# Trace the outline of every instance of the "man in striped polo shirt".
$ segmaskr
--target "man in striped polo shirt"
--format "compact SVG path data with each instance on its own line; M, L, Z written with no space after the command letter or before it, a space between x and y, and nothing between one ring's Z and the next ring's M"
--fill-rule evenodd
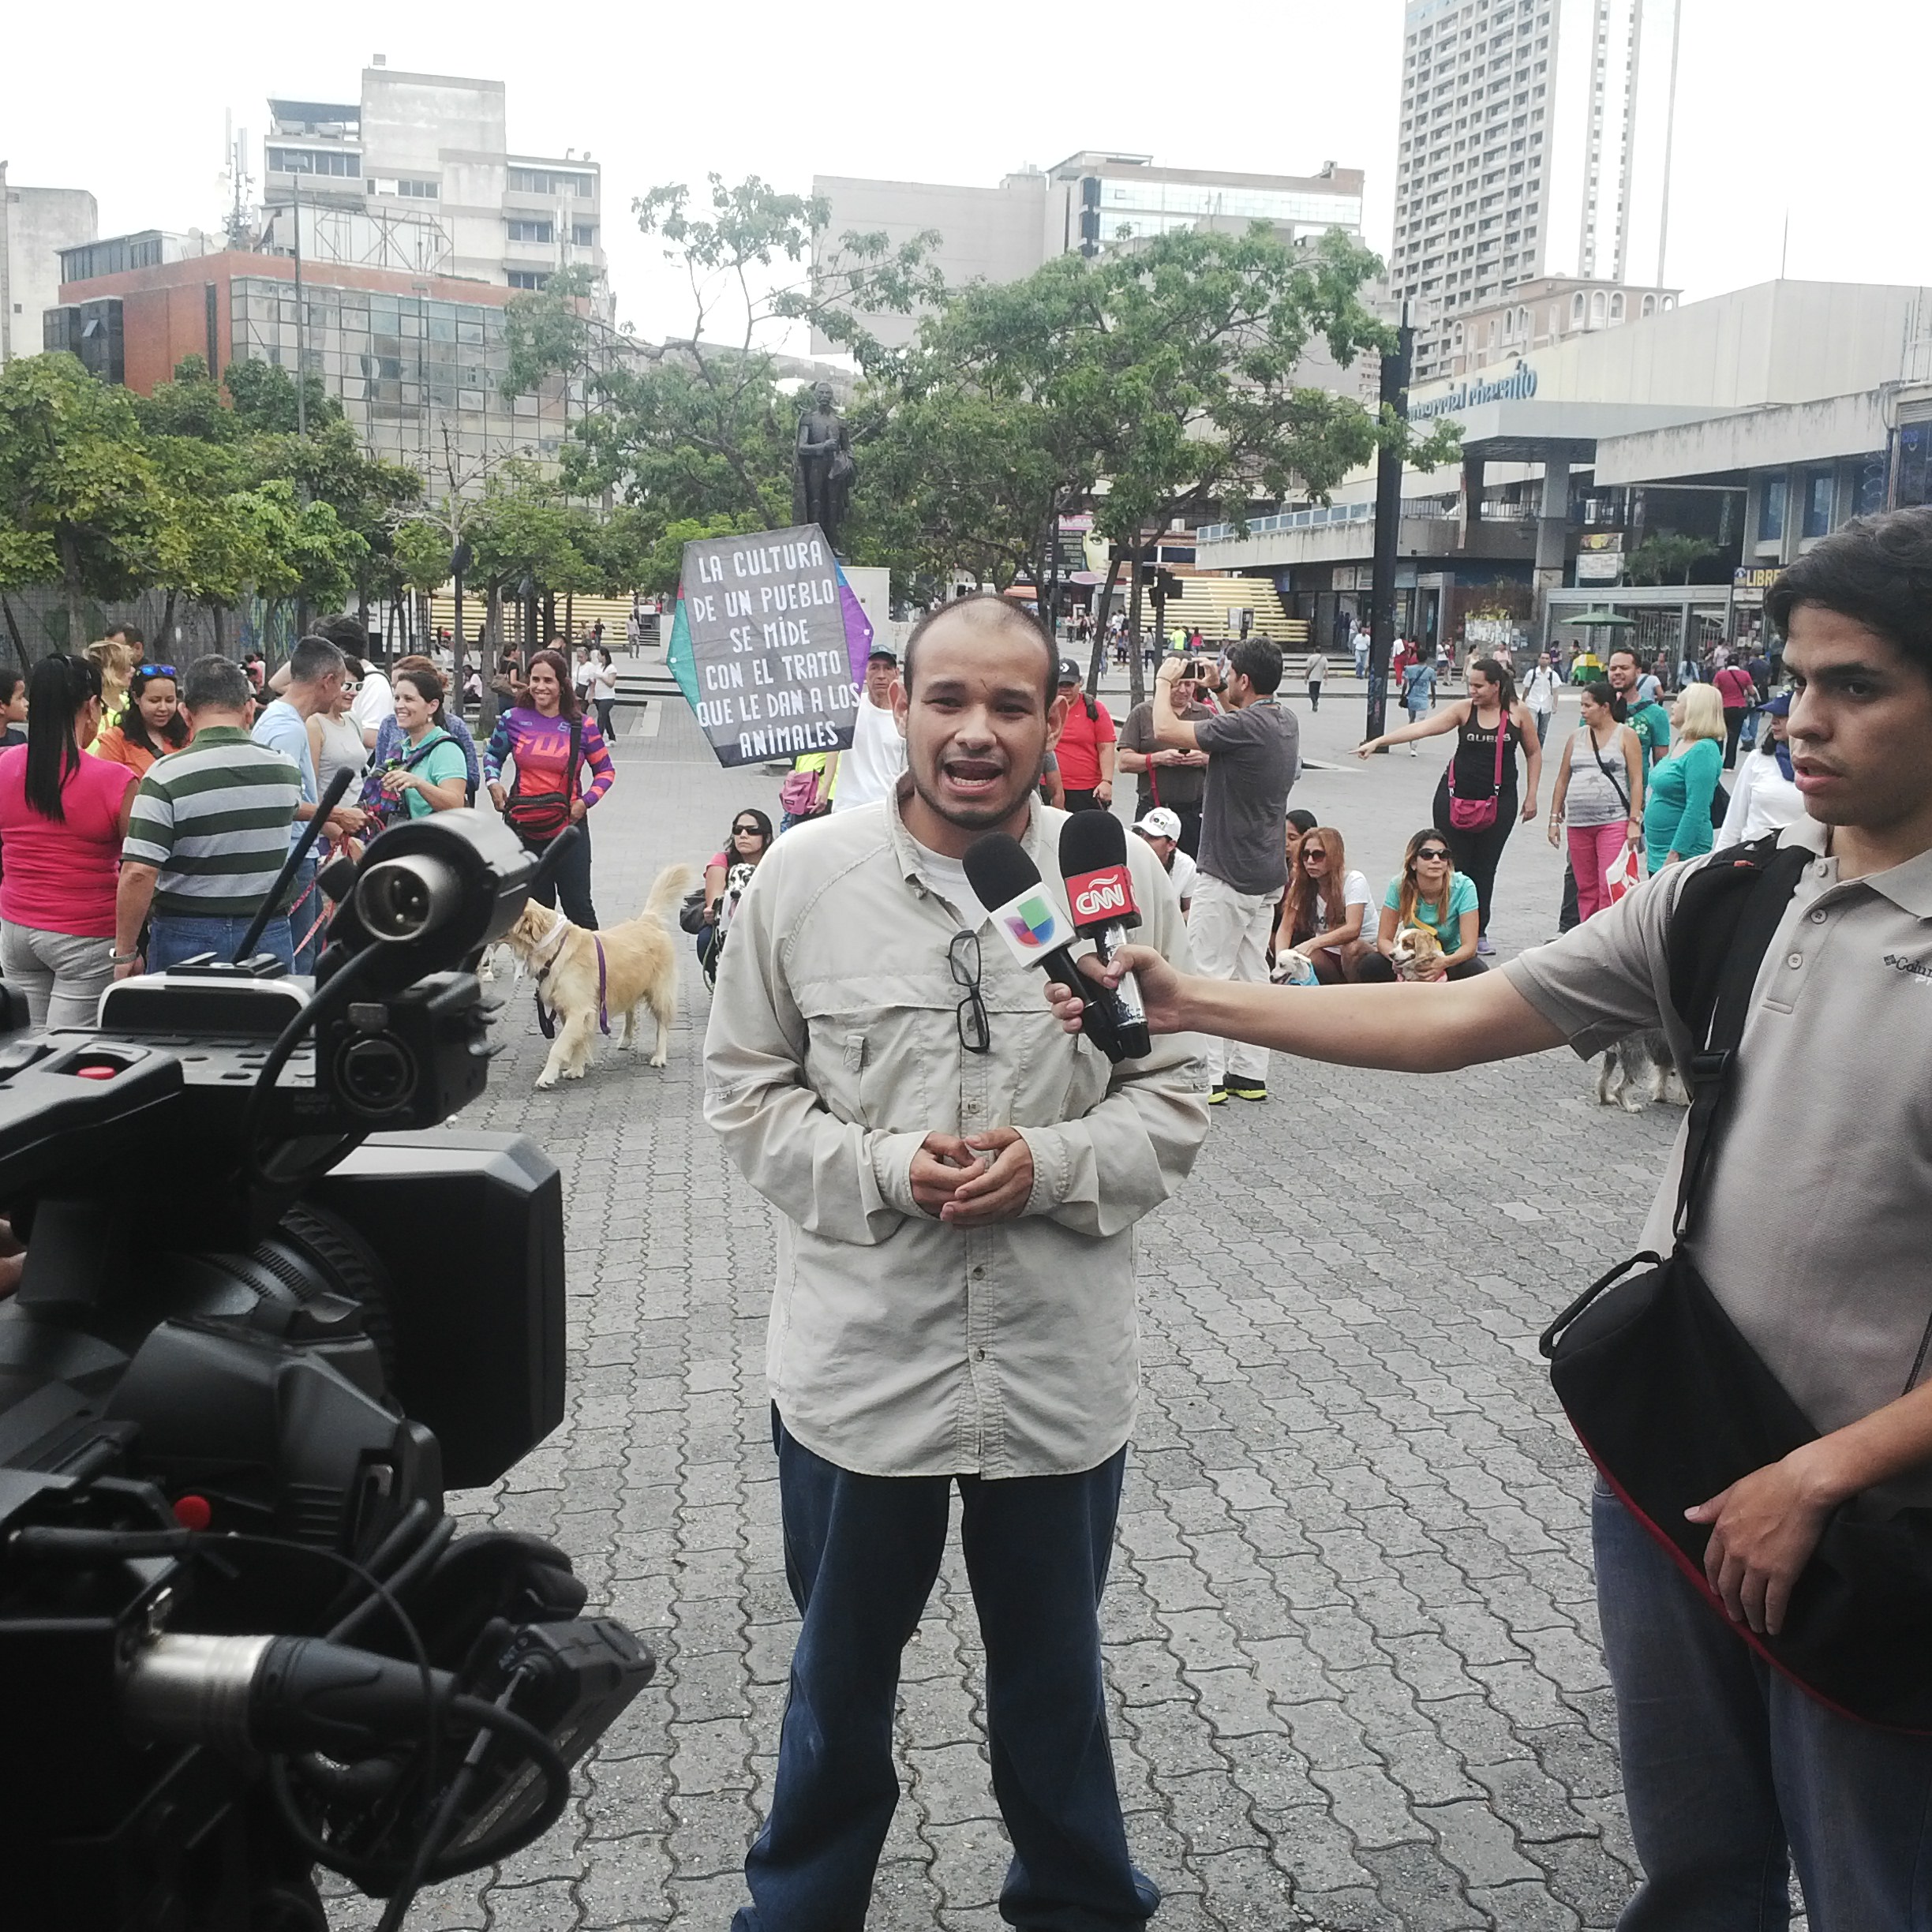
M302 797L301 773L289 757L251 739L245 717L253 687L242 668L219 656L208 656L188 668L182 702L195 733L191 744L152 766L136 795L124 846L117 900L115 972L118 979L144 969L139 941L144 921L150 924L144 968L158 972L200 953L212 952L223 960L233 956L290 850L290 827ZM292 962L290 926L286 915L269 919L256 949Z

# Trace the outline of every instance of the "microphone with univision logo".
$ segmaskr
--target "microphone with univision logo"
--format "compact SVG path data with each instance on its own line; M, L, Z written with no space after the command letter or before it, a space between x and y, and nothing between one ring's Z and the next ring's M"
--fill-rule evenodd
M1111 812L1088 811L1070 814L1062 826L1059 846L1060 866L1078 934L1093 941L1097 956L1105 965L1125 945L1128 929L1141 923L1133 897L1124 829ZM1151 1050L1143 1002L1132 974L1124 975L1114 995L1118 1007L1114 1017L1125 1057L1142 1058Z
M1024 965L1039 966L1054 981L1080 991L1086 999L1083 1031L1110 1060L1118 1061L1130 1055L1120 1035L1117 1004L1078 970L1069 949L1080 936L1048 891L1035 865L1017 840L1002 832L982 836L964 855L963 863L968 882L1013 957Z

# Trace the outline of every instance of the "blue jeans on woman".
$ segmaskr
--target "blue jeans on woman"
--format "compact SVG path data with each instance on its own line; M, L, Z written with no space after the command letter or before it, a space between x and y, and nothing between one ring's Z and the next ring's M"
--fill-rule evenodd
M864 1924L877 1863L900 1795L893 1759L893 1728L902 1650L915 1629L941 1565L953 1484L961 1493L963 1551L987 1653L987 1719L994 1790L1014 1848L999 1902L1002 1917L1025 1932L1137 1932L1159 1904L1159 1892L1129 1860L1106 1729L1097 1616L1118 1511L1125 1450L1081 1474L991 1481L979 1477L885 1477L852 1474L824 1460L792 1438L774 1413L788 1580L803 1620L795 1650L770 1815L746 1862L753 1904L736 1913L732 1932L829 1932Z
M1837 1715L1770 1668L1713 1610L1642 1526L1600 1482L1593 1508L1601 1631L1617 1702L1627 1807L1645 1880L1618 1921L1619 1932L1768 1932L1788 1925L1788 1875L1795 1865L1814 1932L1927 1932L1932 1926L1932 1739L1890 1733Z
M159 972L202 953L212 953L219 960L230 960L252 921L241 918L178 915L157 913L152 917L145 958L148 972ZM270 953L292 968L292 945L288 918L284 915L270 918L253 950Z

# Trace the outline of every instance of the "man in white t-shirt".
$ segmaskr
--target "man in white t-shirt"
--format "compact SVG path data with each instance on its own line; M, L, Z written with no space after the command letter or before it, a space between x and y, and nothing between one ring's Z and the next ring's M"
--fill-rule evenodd
M1135 825L1134 829L1153 849L1174 884L1184 917L1189 910L1198 868L1194 860L1179 845L1184 827L1178 813L1170 807L1157 807L1148 811Z
M361 732L365 747L374 747L382 723L395 716L394 695L389 680L372 661L363 661L358 691L350 711L350 720Z
M859 702L852 746L838 755L833 794L834 814L884 801L893 789L907 765L906 744L893 717L893 691L897 681L898 662L895 652L882 646L871 652Z

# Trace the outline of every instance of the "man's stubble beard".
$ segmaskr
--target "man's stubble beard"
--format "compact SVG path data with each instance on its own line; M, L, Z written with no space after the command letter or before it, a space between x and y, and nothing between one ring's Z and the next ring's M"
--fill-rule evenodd
M1003 803L963 814L944 804L918 772L909 769L907 775L919 797L938 818L962 830L986 831L998 828L1017 814L1027 803L1041 778L1038 768L1031 780Z

